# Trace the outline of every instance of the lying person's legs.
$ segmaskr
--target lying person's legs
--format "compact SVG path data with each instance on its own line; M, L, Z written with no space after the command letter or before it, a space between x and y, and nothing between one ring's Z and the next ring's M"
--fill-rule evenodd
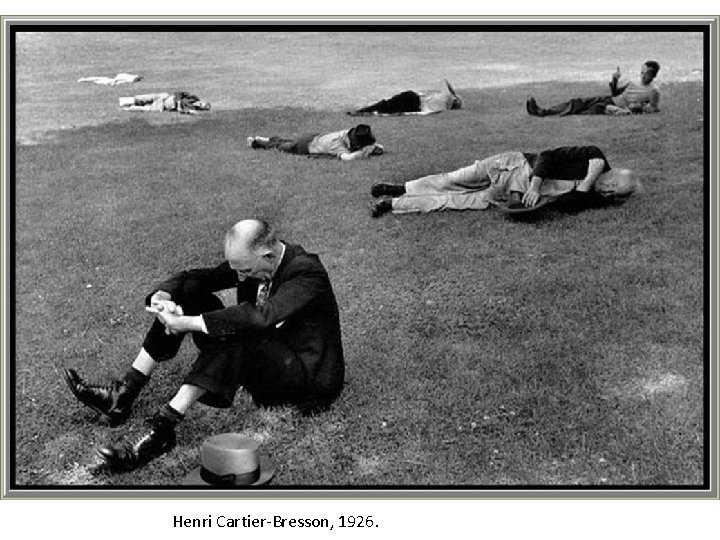
M484 161L477 161L471 165L451 172L432 175L427 176L401 184L377 183L372 186L371 191L372 196L377 197L385 195L396 196L409 195L413 196L442 194L448 192L475 190L482 190L487 188L490 184L487 165Z
M419 112L421 109L421 99L419 93L412 91L406 91L395 95L388 99L382 100L363 108L353 111L347 113L352 116L362 116L376 114L399 114L413 112Z
M294 144L296 142L292 139L276 136L268 137L261 137L248 137L247 141L250 148L255 149L276 149L282 151L289 152Z
M126 111L162 112L166 109L166 101L172 96L167 93L159 93L157 94L148 94L131 97L119 97L119 105Z
M484 193L490 185L489 165L493 158L489 158L452 172L431 175L407 182L401 185L380 183L372 185L371 194L375 197L389 195L395 197L390 201L386 200L375 203L372 208L372 216L377 217L390 211L395 213L426 212L440 210L485 209L488 205L488 194Z
M555 116L578 115L605 114L605 106L613 104L611 96L596 96L598 97L580 98L575 98L565 102L560 103L549 108L540 108L534 98L531 97L526 104L527 111L530 115L537 116Z
M302 135L296 138L288 138L275 136L269 137L264 137L258 136L248 137L246 141L248 146L253 149L275 149L282 152L305 155L309 153L309 146L317 134L313 133Z
M458 210L482 210L487 208L490 203L486 192L482 191L470 191L465 192L434 194L429 194L418 196L404 196L390 199L387 211L400 214L405 213L425 213L435 211Z

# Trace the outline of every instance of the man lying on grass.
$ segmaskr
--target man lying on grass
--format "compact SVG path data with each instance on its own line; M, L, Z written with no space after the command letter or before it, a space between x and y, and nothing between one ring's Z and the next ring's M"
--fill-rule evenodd
M274 149L287 153L312 156L327 156L336 157L344 161L360 159L382 154L384 151L383 146L377 143L371 131L371 127L365 124L360 124L350 129L324 134L313 133L302 135L296 138L288 138L275 136L267 138L258 136L246 138L248 146L253 149Z
M146 299L147 308L156 318L145 338L140 352L123 378L107 384L89 384L72 369L63 370L66 382L77 399L101 415L101 419L112 425L123 423L129 416L134 401L158 365L176 356L185 335L190 334L200 351L182 385L172 399L147 421L149 429L135 441L96 447L97 453L112 470L131 470L171 450L176 442L175 427L195 401L219 408L231 407L238 386L244 387L259 407L293 403L305 414L322 410L337 398L343 386L344 364L337 303L326 271L316 255L307 253L301 246L281 242L268 222L244 219L231 227L225 237L225 262L213 268L196 269L178 273L162 283ZM213 292L236 287L237 304L226 308Z
M196 114L200 111L209 111L211 107L210 103L201 99L197 96L183 91L177 91L172 93L163 92L163 93L146 94L119 98L119 104L122 109L126 111L145 112L177 112L181 114Z
M532 207L543 201L560 196L573 197L572 206L578 209L604 203L614 198L628 196L636 190L636 182L631 171L623 169L612 169L602 151L594 146L573 146L556 148L538 153L507 152L495 155L455 171L427 176L401 184L376 183L372 186L371 193L373 197L389 196L373 203L371 207L371 217L379 217L389 212L398 213L427 212L443 210L482 210L493 204L497 205L515 198L526 207Z
M552 116L605 114L616 115L623 115L643 113L653 113L659 111L659 90L653 82L660 69L658 62L650 60L644 63L641 69L640 82L621 80L619 66L613 75L610 83L611 95L582 98L575 98L548 108L540 108L532 96L527 102L526 107L528 114L535 116Z
M443 80L440 92L417 92L410 90L402 92L357 110L348 112L349 116L372 116L427 115L449 110L462 109L462 100L447 80Z

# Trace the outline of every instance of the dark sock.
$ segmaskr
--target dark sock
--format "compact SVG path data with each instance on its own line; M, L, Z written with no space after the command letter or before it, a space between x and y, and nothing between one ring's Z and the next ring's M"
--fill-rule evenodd
M168 422L173 428L180 422L185 418L185 415L172 408L169 404L165 404L160 410L157 415L159 417Z
M405 184L383 184L383 188L384 194L393 197L400 197L406 193Z
M141 389L148 382L150 377L145 375L134 367L130 367L123 377L122 381L130 387L135 388Z

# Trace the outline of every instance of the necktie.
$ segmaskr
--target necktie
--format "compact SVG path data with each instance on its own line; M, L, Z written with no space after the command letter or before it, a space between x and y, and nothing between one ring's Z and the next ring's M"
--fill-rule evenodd
M256 302L256 307L260 307L265 304L269 295L270 285L271 284L263 282L259 284L257 293Z

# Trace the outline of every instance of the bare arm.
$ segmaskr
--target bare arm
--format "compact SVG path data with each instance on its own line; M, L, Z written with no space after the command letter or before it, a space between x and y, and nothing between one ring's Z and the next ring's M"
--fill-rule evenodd
M372 145L366 146L354 152L349 152L338 155L342 161L350 161L358 159L362 159L367 158L374 155L381 155L384 151L384 147L377 143Z
M629 80L625 80L623 85L618 85L621 77L620 69L618 66L616 70L613 74L611 81L609 84L612 96L614 97L619 95L623 93L629 84Z
M533 176L530 182L530 185L527 191L523 194L522 203L527 207L531 207L535 205L539 201L540 197L540 189L543 179L537 176Z
M588 167L588 171L586 176L576 188L576 191L583 192L589 192L593 186L598 177L602 174L605 163L604 159L597 158L589 160Z

